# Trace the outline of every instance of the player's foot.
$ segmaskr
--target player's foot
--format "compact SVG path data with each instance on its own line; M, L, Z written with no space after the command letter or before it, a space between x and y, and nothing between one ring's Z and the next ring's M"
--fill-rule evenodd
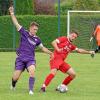
M30 90L29 93L29 95L33 95L34 94L32 90Z
M59 91L60 93L64 93L68 91L68 87L66 85L62 84L60 85L56 88L56 91Z
M61 85L60 85L54 90L59 91L60 91Z
M10 89L15 91L15 86L14 88L11 84Z
M91 57L94 58L95 54L91 54Z
M40 92L45 92L45 90L46 92L45 87L41 87Z

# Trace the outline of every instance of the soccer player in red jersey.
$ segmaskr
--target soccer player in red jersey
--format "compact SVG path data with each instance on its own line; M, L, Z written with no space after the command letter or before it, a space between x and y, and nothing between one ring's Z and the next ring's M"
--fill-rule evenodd
M54 58L50 59L50 69L51 69L50 73L46 78L41 88L41 91L44 92L45 92L46 87L47 87L55 76L58 70L59 70L64 73L67 74L69 75L63 80L64 81L60 84L66 86L75 78L76 74L74 70L69 64L65 62L65 58L69 55L68 54L74 50L75 50L79 53L86 54L94 54L94 51L89 51L82 49L81 49L77 47L73 44L72 45L72 41L78 37L78 33L73 31L73 33L72 31L68 37L64 36L58 38L52 42L52 46L53 46L55 50L54 51ZM58 90L60 91L59 88Z

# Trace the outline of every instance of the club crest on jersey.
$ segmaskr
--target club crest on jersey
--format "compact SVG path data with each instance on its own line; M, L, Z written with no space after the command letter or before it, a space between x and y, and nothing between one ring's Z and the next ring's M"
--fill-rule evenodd
M34 40L37 41L37 39Z

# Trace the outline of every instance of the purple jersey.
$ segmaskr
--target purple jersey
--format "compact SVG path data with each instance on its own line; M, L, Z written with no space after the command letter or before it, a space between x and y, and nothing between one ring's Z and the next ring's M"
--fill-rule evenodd
M35 50L36 46L40 45L41 43L41 41L39 37L35 36L30 36L28 31L27 31L22 27L19 31L21 34L20 46L19 47L17 50L17 52L18 56L22 59L27 59L25 60L29 59L31 60L34 59L35 61Z

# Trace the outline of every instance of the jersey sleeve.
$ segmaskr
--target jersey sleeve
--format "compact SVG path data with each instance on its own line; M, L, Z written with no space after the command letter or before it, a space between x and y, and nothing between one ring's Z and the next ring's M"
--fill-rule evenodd
M38 46L41 44L42 44L42 42L40 38L38 37L37 47Z
M61 43L67 40L67 37L65 36L63 36L58 38L55 40L59 43Z
M77 46L73 45L72 44L72 49L71 47L72 51L77 49Z
M29 35L28 31L26 31L22 26L19 31L18 29L19 34L20 32L21 34L26 36L27 38Z
M40 49L44 47L42 43L41 42L38 46Z

